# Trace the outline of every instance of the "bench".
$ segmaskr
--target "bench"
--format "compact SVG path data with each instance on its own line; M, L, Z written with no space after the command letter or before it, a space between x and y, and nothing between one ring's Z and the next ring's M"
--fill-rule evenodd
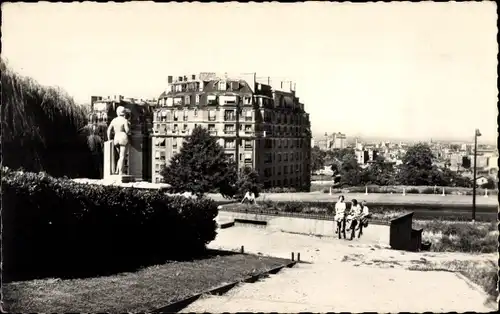
M413 229L412 226L413 212L404 214L391 220L390 223L390 246L392 249L399 250L412 251L416 252L421 250L422 235L423 229Z

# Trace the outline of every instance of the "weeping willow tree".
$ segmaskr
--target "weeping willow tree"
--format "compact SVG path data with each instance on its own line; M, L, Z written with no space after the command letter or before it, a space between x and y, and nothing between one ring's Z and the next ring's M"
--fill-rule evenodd
M31 78L21 76L10 69L4 60L0 60L2 92L1 120L2 132L2 166L36 172L44 171L54 176L83 177L99 177L99 168L95 161L95 153L89 145L90 139L87 123L88 109L77 105L69 95L59 88L42 86Z

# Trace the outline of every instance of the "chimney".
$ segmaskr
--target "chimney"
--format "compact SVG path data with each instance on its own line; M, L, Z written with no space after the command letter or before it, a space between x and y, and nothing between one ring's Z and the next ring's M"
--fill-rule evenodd
M192 80L195 80L196 79L196 75L194 74L192 74L191 77Z
M171 75L167 77L167 81L170 85L173 81L173 75L172 77Z
M183 77L181 76L179 76L178 79L179 82L182 82Z

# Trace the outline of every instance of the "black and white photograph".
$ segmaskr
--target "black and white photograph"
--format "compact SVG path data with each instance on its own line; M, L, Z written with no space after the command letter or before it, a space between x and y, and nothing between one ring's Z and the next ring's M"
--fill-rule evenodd
M431 2L164 2L138 1L101 3L86 1L78 2L2 2L1 49L1 307L5 313L107 313L370 312L387 313L410 312L496 312L499 306L498 89L497 3L493 1Z

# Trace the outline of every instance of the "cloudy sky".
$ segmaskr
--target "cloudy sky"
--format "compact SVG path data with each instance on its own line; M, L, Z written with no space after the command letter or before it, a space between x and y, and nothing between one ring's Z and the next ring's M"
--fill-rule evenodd
M89 102L91 95L106 95L121 94L128 97L156 97L165 89L167 76L203 72L257 72L258 76L286 77L296 82L297 92L310 114L315 134L341 131L350 136L364 136L419 139L442 138L471 139L475 128L480 128L483 134L482 140L495 141L497 136L497 74L496 7L494 2L470 3L348 3L247 4L175 4L134 3L122 4L73 3L69 4L2 4L2 56L12 68L22 74L31 76L43 84L61 86L79 102Z

